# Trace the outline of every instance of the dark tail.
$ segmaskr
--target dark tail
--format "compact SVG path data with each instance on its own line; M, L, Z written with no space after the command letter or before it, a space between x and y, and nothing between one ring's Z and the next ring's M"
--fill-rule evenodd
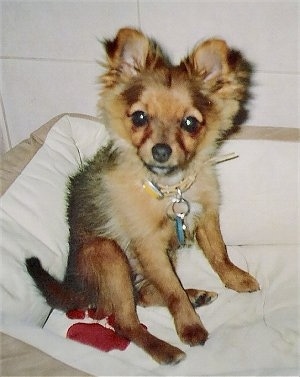
M48 273L42 266L38 258L34 257L26 259L26 264L27 270L33 279L37 287L45 298L47 302L52 308L56 308L65 311L75 309L83 309L87 308L89 303L87 298L80 292L76 291L64 283L57 280Z

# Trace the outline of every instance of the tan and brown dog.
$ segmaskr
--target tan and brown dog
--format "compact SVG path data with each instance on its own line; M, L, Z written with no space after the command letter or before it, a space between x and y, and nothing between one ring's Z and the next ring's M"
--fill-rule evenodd
M232 128L233 120L246 96L249 82L249 67L239 52L229 49L225 41L213 39L201 43L177 66L171 65L158 46L139 31L130 28L120 30L115 39L104 43L107 55L106 70L101 78L102 90L99 105L104 123L110 132L112 141L104 147L70 180L68 198L68 217L70 228L68 264L64 281L59 282L45 271L36 257L26 261L28 271L50 306L64 310L92 307L115 315L118 332L141 347L160 363L176 363L185 357L184 352L153 336L140 324L136 311L136 305L166 305L173 317L177 333L182 341L192 346L205 343L208 335L194 307L209 303L216 297L215 293L192 289L184 290L175 272L176 250L190 238L196 239L211 265L226 286L239 292L250 292L259 289L258 281L237 267L229 260L219 227L219 190L213 163L211 161L225 132Z

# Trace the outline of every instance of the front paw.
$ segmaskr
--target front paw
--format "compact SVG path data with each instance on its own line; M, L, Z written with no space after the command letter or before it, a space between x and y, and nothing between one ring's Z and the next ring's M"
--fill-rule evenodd
M202 345L205 343L208 337L208 333L206 329L202 326L200 324L196 323L197 324L191 324L185 325L179 332L178 330L178 334L182 342L187 344L191 346Z
M232 289L238 292L253 292L259 290L260 288L259 284L255 278L253 277L248 273L242 270L235 266L233 266L233 268L225 274L223 279L222 280L226 287L230 289Z

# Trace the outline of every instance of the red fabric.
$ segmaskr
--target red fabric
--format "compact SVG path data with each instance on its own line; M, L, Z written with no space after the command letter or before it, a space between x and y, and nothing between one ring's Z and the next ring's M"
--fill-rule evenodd
M130 342L125 338L120 336L112 330L101 325L102 324L94 323L89 324L87 323L76 323L70 327L67 332L67 338L77 341L81 343L89 345L101 350L107 352L114 349L125 350Z
M92 346L100 350L107 352L114 349L125 350L131 341L119 335L113 330L98 323L86 323L80 322L72 325L67 331L66 337L81 343ZM113 314L108 315L100 310L92 309L86 310L71 310L66 313L67 317L71 319L81 319L90 318L94 320L101 320L106 319L106 323L111 327L115 329L116 328L115 317ZM148 328L144 325L140 324L146 329Z

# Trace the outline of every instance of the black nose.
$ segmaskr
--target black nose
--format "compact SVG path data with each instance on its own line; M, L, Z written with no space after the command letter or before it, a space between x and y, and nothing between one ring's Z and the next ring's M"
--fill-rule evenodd
M158 162L163 163L167 161L170 157L172 153L172 151L171 147L167 144L162 143L158 143L152 147L152 154L154 159Z

